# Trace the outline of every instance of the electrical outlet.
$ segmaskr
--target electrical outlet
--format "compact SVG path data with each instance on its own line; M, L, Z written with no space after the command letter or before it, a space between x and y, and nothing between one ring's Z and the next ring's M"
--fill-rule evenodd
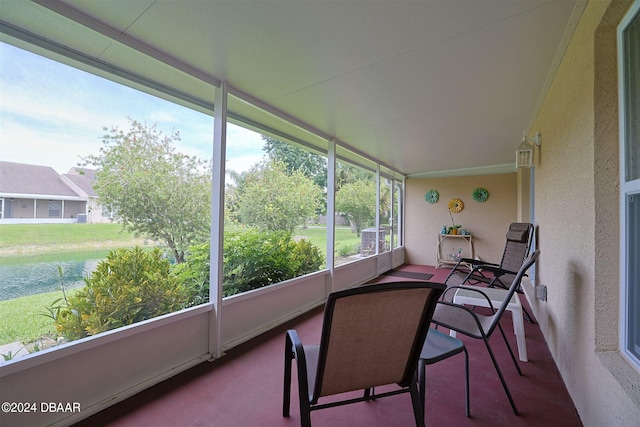
M537 285L536 288L536 298L543 301L547 301L547 286L545 285Z

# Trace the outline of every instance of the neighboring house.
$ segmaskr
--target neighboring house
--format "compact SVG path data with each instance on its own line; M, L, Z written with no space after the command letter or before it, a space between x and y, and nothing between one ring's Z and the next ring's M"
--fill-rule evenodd
M90 183L96 172L88 169L73 168L68 174L60 176L52 167L0 161L0 223L50 223L103 222L102 212L97 201L97 197ZM110 221L108 217L103 221Z
M87 200L87 222L92 223L111 222L113 218L113 212L98 201L98 196L93 187L93 183L95 179L96 170L92 169L77 167L72 167L67 174L61 175L62 181L68 185Z

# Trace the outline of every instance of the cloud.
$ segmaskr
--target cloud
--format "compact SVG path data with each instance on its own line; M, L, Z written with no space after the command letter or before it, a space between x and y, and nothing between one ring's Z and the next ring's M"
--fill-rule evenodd
M80 156L97 155L102 144L103 128L116 126L124 131L129 128L129 118L153 124L167 136L179 130L180 140L177 151L209 160L213 152L213 117L204 114L161 99L22 50L0 42L0 53L3 65L0 69L0 155L1 160L50 166L60 172L66 172L80 161ZM227 167L239 172L246 171L254 164L262 160L264 143L258 133L230 124L227 128Z
M164 111L153 111L148 117L149 121L155 123L180 123L180 120L175 116L171 114Z
M226 164L226 170L232 170L238 173L241 173L247 171L254 165L262 161L264 156L261 154L257 154L255 155L239 156L227 159Z
M249 130L233 124L229 123L227 127L227 145L232 147L233 150L241 151L246 150L262 150L264 143L259 133Z

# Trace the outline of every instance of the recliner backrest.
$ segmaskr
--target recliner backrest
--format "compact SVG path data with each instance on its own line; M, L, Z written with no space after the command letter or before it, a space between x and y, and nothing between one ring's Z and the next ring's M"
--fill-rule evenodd
M517 272L524 260L529 254L532 241L534 228L532 224L528 223L511 223L505 238L507 239L500 266L501 269ZM513 279L513 275L505 278L507 283L502 282L506 285Z

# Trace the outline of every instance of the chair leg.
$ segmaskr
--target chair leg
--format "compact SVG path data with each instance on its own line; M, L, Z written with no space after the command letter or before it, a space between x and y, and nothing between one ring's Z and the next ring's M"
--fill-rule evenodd
M523 313L523 318L528 322L532 324L536 324L536 322L533 317L529 314L525 307L522 307ZM521 284L516 290L516 292L520 294L524 294L524 291Z
M311 427L311 420L310 416L311 410L311 405L309 399L308 388L308 384L306 378L302 381L299 380L298 384L299 407L300 409L300 419L301 427ZM300 369L301 368L306 370L306 366L300 367L302 366L298 365L298 377L299 379L305 374L301 374Z
M283 397L283 417L290 417L290 407L291 385L291 374L293 354L291 350L289 340L286 340L285 356L284 367L284 374Z
M522 376L522 372L519 366L519 364L505 334L500 324L498 322L498 327L507 347L510 355L513 361L520 376Z
M412 403L416 425L418 427L425 427L424 416L423 404L418 390L416 378L414 373L413 379L409 385L409 391L411 395Z
M311 423L310 414L311 410L308 401L301 401L300 404L300 413L301 421L300 419L301 427L311 427Z
M375 400L375 388L374 387L370 388L364 389L364 399L367 400Z
M466 417L470 417L470 400L469 377L469 360L468 353L466 347L463 347L464 354L465 358L465 407Z
M523 316L526 321L532 324L536 324L536 322L533 317L529 314L525 307L522 308L523 312Z
M493 352L486 337L483 337L483 340L488 351L503 387L508 398L514 413L519 416L519 414L509 389L501 371L498 364Z
M420 359L418 365L418 375L419 393L421 398L423 410L424 412L426 405L426 395L425 376L426 378L425 369L425 365L424 360Z

